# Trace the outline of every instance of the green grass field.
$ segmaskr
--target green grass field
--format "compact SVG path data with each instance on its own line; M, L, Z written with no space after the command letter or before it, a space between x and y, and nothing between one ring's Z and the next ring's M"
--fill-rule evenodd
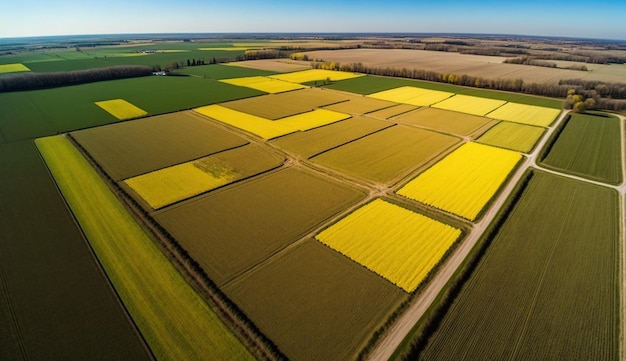
M417 168L460 141L458 138L403 125L396 125L326 152L311 159L315 162L330 167L353 176L364 178L375 182L390 183L412 170Z
M551 168L561 170L576 175L613 184L618 184L622 182L622 165L620 123L619 119L613 116L604 116L588 114L573 114L553 144L547 144L549 151L541 161L542 164Z
M116 118L97 106L94 102L98 101L121 98L148 112L149 115L159 114L263 94L255 90L229 85L214 80L191 77L174 77L150 76L146 77L102 82L50 89L21 92L0 93L0 130L5 142L34 138L89 127L102 125L117 121Z
M449 84L407 79L376 76L369 76L345 80L336 82L327 86L328 88L356 93L366 95L403 86L410 86L419 87L432 90L442 91L465 95L501 100L525 104L543 106L558 109L562 109L562 100L558 99L537 97L521 94L506 92L501 92L475 88L465 87Z
M353 360L372 333L407 296L399 288L338 253L314 240L309 240L289 252L238 279L225 287L225 292L236 301L264 333L268 335L289 358L295 360Z
M349 119L306 131L293 133L282 137L276 138L272 143L289 152L294 153L304 158L309 158L328 150L342 145L394 125L393 123L358 116Z
M218 80L224 79L257 76L266 76L276 74L275 72L261 70L249 68L228 66L219 64L212 64L209 65L186 67L180 69L175 72L177 73Z
M112 178L117 181L205 156L228 149L238 147L249 143L242 138L218 127L201 116L191 111L167 114L78 131L71 134Z
M96 262L86 242L68 210L34 144L30 140L0 146L0 246L0 360L45 360L54 359L109 360L113 361L125 359L150 360L149 351L128 319L122 306Z
M201 266L212 280L219 285L293 242L323 220L335 214L363 197L362 193L346 186L293 168L270 173L233 187L228 187L195 199L190 202L184 202L155 213L155 219L164 226Z
M64 135L38 139L36 143L64 196L99 260L128 310L158 360L204 359L254 359L245 348L190 286L100 178L90 165Z
M495 237L489 249L442 321L440 326L421 355L422 360L481 360L485 359L542 360L619 360L619 258L620 226L618 193L613 190L537 171L519 201Z

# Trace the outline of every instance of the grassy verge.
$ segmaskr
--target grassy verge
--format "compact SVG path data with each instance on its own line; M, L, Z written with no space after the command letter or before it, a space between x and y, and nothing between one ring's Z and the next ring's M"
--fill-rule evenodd
M253 359L246 349L185 281L150 238L138 225L89 164L64 136L40 138L36 142L58 185L114 286L158 360L204 359Z

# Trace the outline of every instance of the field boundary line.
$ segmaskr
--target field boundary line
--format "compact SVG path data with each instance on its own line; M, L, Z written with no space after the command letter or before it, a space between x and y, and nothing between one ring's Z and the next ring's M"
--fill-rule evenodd
M133 326L134 331L138 335L142 342L151 359L156 361L156 356L153 352L149 344L133 318L118 292L93 248L81 225L58 185L56 180L38 148L36 147L41 161L45 164L48 174L55 186L56 191L61 198L66 209L71 217L73 222L80 233L84 243L88 249L94 261L97 265L100 272L106 280L107 285L112 291L120 306L124 311L125 316ZM90 157L87 153L83 153L83 149L69 133L64 135L81 154L88 162L92 162Z
M29 360L24 340L22 329L19 321L14 309L14 304L11 297L6 279L4 272L2 268L2 264L0 262L0 287L8 308L11 320L17 341L18 347L22 360Z

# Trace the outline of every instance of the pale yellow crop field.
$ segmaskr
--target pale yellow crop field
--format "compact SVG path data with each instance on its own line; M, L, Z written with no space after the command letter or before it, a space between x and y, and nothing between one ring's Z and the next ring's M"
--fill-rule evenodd
M162 169L125 180L124 182L148 203L153 209L158 209L183 199L189 198L220 186L227 184L238 177L238 173L232 169L226 168L222 168L219 172L203 170L198 161L193 161Z
M262 76L254 76L252 77L248 77L225 79L219 81L233 85L246 87L262 91L268 93L278 93L306 88L299 84L284 81Z
M396 88L367 95L373 98L418 106L428 106L442 101L453 96L454 93L445 92L426 89L409 86L405 86Z
M147 115L148 113L142 109L122 99L114 99L103 101L95 102L95 104L109 113L115 117L120 120L124 120L129 119L140 117Z
M316 239L376 273L408 292L414 291L441 259L445 253L461 234L460 230L382 200L378 199L355 211L316 236Z
M463 95L456 95L431 106L442 109L483 116L506 103L506 101Z
M271 120L230 109L219 105L212 105L194 109L194 111L224 123L228 124L266 139L270 139L297 131L304 131L350 118L350 115L323 109L317 109L310 112L303 113L275 120Z
M504 120L531 125L547 127L557 118L561 111L557 109L514 103L507 103L501 107L487 114L488 117L500 120Z
M337 71L318 69L310 69L301 71L269 76L272 78L289 82L300 83L330 79L332 81L339 81L363 76L366 74L360 74L348 72Z
M23 72L27 72L31 70L28 67L23 64L19 63L14 63L10 64L0 64L0 74L4 73Z
M480 143L528 153L532 150L536 143L543 134L546 128L511 122L501 122L490 129L477 140Z
M474 221L483 208L495 194L522 157L520 153L471 142L463 145L401 188L397 193L406 197L463 217Z

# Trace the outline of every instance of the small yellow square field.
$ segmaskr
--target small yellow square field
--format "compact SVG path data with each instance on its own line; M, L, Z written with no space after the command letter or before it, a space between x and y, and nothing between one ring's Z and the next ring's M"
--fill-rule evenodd
M475 220L480 212L495 194L522 157L520 153L471 142L465 144L428 169L397 191L398 194L448 212L455 214L470 220Z
M451 246L461 235L460 230L382 200L377 199L357 210L317 235L316 239L393 283L407 292L413 292L437 264Z
M23 64L19 63L14 63L10 64L0 64L0 74L4 73L25 72L29 72L30 70L28 67Z
M142 109L122 99L114 99L111 100L95 102L95 104L109 113L115 117L120 120L124 120L129 119L140 117L147 115L148 113Z
M405 86L396 88L367 95L373 98L418 106L428 106L442 101L453 96L454 93L445 92L426 89L409 86Z
M252 115L234 110L218 105L212 105L194 109L194 111L214 119L254 134L265 139L270 139L298 131L304 131L332 123L349 118L351 115L322 109L317 109L313 111L283 118L276 120L272 120Z
M234 78L221 80L219 81L233 85L246 87L262 91L268 93L272 93L272 94L301 89L306 88L299 84L283 81L262 76L255 76L253 77Z
M551 108L529 105L514 103L507 103L501 107L487 114L487 117L502 120L544 127L548 127L558 116L562 110Z
M456 95L433 105L431 107L476 115L484 116L507 102L505 101L485 98L463 95Z
M490 129L477 140L480 143L528 153L532 150L536 143L543 134L546 128L511 122L501 122Z
M294 83L303 83L328 79L332 81L338 81L364 76L364 74L359 74L348 72L328 70L318 69L310 69L301 71L269 76L272 78Z
M123 181L142 198L154 209L158 209L181 200L186 199L229 183L237 178L240 175L232 169L221 167L213 169L203 169L202 162L198 160L177 165L165 168L128 179Z

